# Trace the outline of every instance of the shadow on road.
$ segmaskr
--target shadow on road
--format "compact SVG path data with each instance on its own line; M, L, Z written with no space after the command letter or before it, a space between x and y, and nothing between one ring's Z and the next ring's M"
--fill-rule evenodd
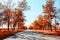
M14 35L10 38L18 38L18 36L16 35Z

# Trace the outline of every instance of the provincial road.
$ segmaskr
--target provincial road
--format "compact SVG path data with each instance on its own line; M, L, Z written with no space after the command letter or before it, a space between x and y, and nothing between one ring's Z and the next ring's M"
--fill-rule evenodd
M60 36L50 35L44 35L40 33L36 32L34 32L31 30L25 30L25 31L17 33L3 40L60 40Z

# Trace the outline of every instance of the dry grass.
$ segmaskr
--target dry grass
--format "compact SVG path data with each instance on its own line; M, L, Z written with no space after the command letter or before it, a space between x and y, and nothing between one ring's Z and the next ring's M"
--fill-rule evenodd
M3 38L7 37L14 34L18 32L21 32L25 30L25 29L13 30L10 29L8 32L8 29L0 29L0 39Z
M52 31L50 30L34 30L32 31L39 32L44 34L55 35L60 35L60 30L55 30L57 31L53 30Z

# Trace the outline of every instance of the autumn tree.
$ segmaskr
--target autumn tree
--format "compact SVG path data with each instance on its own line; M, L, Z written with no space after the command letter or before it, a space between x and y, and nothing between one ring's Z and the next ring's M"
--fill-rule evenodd
M38 29L39 30L43 28L43 24L42 23L41 18L38 20L33 20L35 21L31 24L29 28L32 29Z
M40 26L37 20L36 19L33 23L35 29L40 29Z
M50 19L54 18L56 10L54 8L56 7L53 7L54 1L52 0L47 0L46 4L43 6L43 11L45 12L42 12L50 18L48 18L49 22L50 26L49 25L51 32L52 30L51 22L52 20Z
M9 24L8 25L8 29L9 31L9 26L12 25L15 30L16 25L18 25L18 28L21 27L25 26L24 25L24 20L23 11L30 9L29 8L27 4L26 0L21 0L23 1L18 3L16 8L14 9L12 9L12 6L16 6L13 4L11 7L12 1L13 0L7 0L9 1L5 4L7 5L0 4L0 8L4 9L3 13L4 12L3 16L5 14L4 20ZM5 2L4 1L4 3L5 3ZM7 20L5 20L5 19L6 19Z

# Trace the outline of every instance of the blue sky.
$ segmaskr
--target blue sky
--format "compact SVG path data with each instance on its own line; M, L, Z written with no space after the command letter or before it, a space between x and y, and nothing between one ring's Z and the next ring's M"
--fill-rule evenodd
M26 18L25 25L29 26L32 22L33 23L34 20L38 18L38 16L43 14L42 11L43 13L42 5L45 5L46 1L47 0L27 0L28 4L29 5L31 9L26 11L24 11L24 12L25 17L26 15L25 20ZM54 6L58 8L60 8L60 0L55 0L55 5ZM20 1L21 0L17 0L15 1L15 0L12 2L17 2L16 3ZM6 1L8 0L4 0ZM0 2L1 2L1 1L0 0ZM53 20L53 22L54 22L54 21Z

